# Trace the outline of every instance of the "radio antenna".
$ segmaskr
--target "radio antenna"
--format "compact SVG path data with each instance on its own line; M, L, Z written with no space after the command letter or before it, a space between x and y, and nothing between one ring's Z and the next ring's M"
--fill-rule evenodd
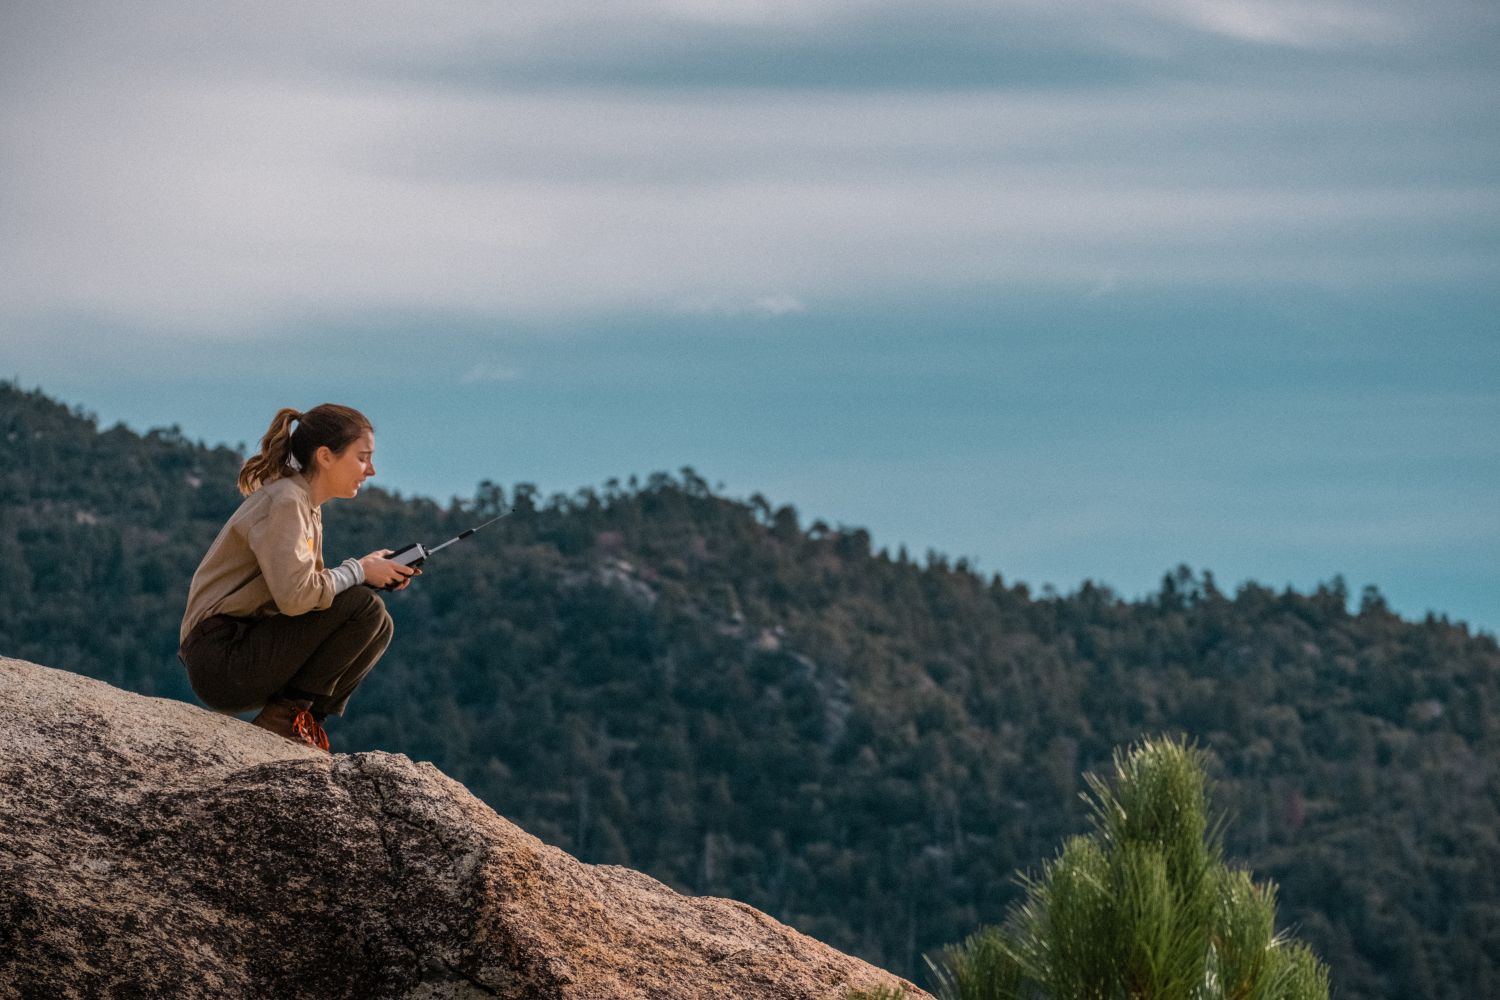
M457 536L426 551L429 555L445 548L472 535L479 530L492 524L506 516L502 514L482 524L464 531Z

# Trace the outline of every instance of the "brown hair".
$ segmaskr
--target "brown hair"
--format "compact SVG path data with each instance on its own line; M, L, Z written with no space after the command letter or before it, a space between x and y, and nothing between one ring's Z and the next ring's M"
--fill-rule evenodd
M325 403L303 413L287 407L279 410L260 442L260 451L245 462L239 472L238 485L242 495L248 496L262 485L298 471L290 462L294 457L300 469L309 470L318 449L326 445L336 455L367 431L373 432L373 426L363 414L351 407Z

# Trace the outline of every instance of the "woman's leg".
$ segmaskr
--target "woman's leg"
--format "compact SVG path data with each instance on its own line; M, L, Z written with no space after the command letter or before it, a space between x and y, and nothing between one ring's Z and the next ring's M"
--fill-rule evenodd
M338 636L350 641L331 651L322 646L293 677L288 686L314 695L310 711L320 718L329 715L342 716L351 696L389 646L393 635L393 623L380 598L367 588L356 587L369 596L372 612L358 618L359 629L349 628ZM356 646L359 636L369 636L364 645L346 659L345 655Z
M370 588L355 586L336 596L330 608L297 616L279 615L207 634L182 652L195 692L208 706L222 711L239 712L259 707L289 687L311 696L317 714L342 714L350 696L388 646L394 629L381 599Z

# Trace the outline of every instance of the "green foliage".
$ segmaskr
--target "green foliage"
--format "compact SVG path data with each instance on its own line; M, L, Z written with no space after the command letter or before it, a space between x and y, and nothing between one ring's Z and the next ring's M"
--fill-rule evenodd
M863 530L802 523L792 506L717 496L692 469L545 497L533 485L482 483L473 498L441 504L374 491L323 510L329 560L414 541L442 541L509 503L517 514L438 556L413 588L386 598L397 625L395 643L330 732L337 751L389 750L432 761L508 818L587 861L632 865L685 892L739 898L835 946L913 979L926 954L1004 916L1023 891L1009 876L1089 827L1078 774L1107 767L1113 750L1148 732L1182 732L1214 750L1217 804L1235 819L1223 832L1224 852L1280 883L1280 914L1332 967L1343 998L1500 997L1500 788L1491 776L1500 757L1500 653L1493 639L1441 618L1404 622L1371 597L1350 613L1350 590L1337 580L1308 595L1247 583L1223 593L1209 574L1175 570L1152 598L1128 603L1095 583L1064 596L973 573L963 561L873 551ZM238 452L191 443L175 430L100 429L89 415L0 383L0 543L11 557L0 591L0 653L77 671L141 693L195 700L174 654L191 572L237 503ZM1131 877L1155 879L1148 859ZM1087 884L1070 905L1088 905Z
M1227 867L1207 817L1206 754L1182 741L1146 738L1128 752L1114 754L1114 784L1089 776L1093 833L1070 838L1037 879L1023 879L1026 894L1001 928L988 927L948 952L934 967L945 1000L1099 1000L1120 997L1130 1000L1328 1000L1328 973L1308 948L1275 935L1275 885L1254 883L1247 872Z
M1028 974L1028 959L1022 957L998 927L986 926L965 939L962 944L948 949L939 962L928 962L942 996L951 1000L1017 1000L1027 996L1023 984ZM1040 956L1030 956L1030 966L1034 968Z

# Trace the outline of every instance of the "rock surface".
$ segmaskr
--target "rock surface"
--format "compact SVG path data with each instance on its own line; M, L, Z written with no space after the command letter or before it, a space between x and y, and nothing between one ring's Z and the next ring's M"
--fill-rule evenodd
M95 680L0 657L0 998L127 997L507 998L589 1000L704 998L843 998L849 990L898 985L926 997L903 980L813 940L736 901L681 896L655 880L623 867L585 865L506 821L432 766L385 752L330 756L302 748L239 721L181 703L129 694Z

